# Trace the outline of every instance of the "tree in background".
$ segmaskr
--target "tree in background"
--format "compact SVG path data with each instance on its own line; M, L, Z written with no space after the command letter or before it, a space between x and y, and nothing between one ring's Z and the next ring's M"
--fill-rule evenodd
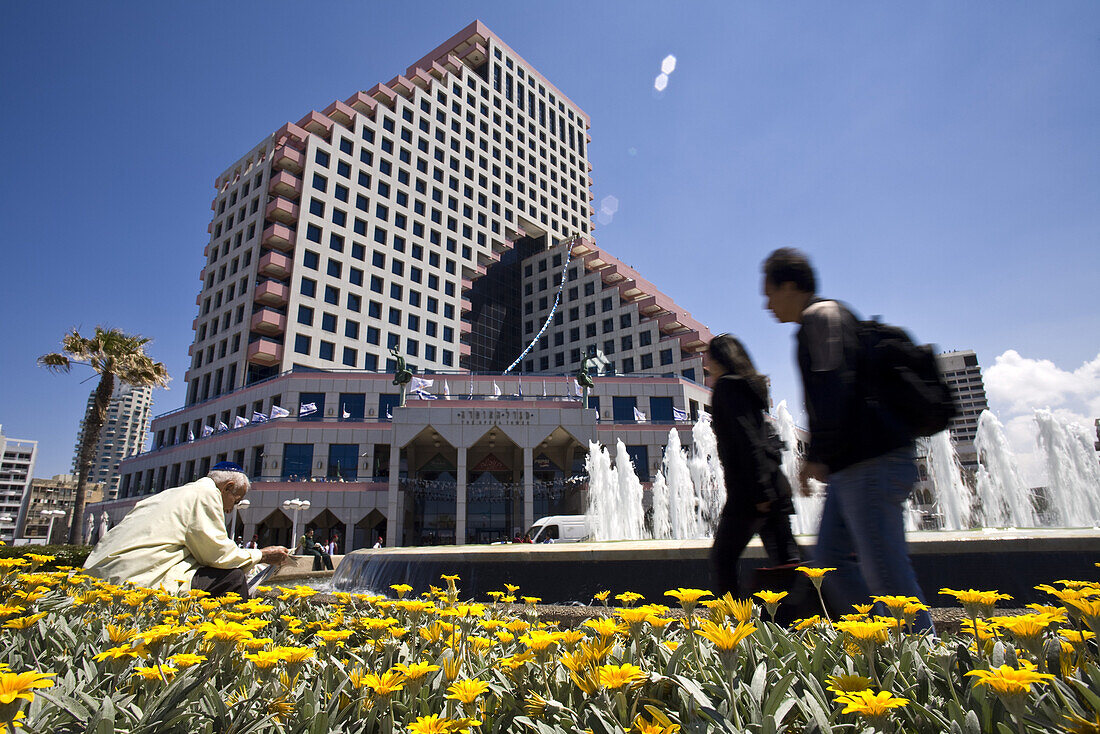
M69 372L73 365L91 366L100 376L94 399L85 416L83 439L79 448L77 486L68 542L73 545L81 543L83 516L86 499L86 488L95 453L116 381L120 381L135 387L165 387L170 379L166 367L145 354L145 346L152 340L138 335L129 335L118 329L97 326L93 338L83 337L74 329L62 339L62 352L46 354L38 358L38 365L57 372Z

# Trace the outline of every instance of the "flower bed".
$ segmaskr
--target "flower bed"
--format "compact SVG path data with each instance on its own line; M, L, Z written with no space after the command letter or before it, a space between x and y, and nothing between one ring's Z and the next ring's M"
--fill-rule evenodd
M280 589L275 599L208 598L200 591L184 597L103 583L73 570L39 571L44 556L0 560L0 661L0 732L21 726L33 732L485 732L757 732L862 731L950 732L1099 731L1100 676L1095 634L1100 626L1100 584L1065 581L1044 588L1057 603L1021 617L994 617L995 592L953 592L971 616L964 633L941 641L904 631L917 607L910 598L881 597L889 616L873 616L869 606L834 622L814 617L785 630L769 621L783 595L761 594L757 605L686 588L669 591L669 601L683 607L686 615L673 621L667 607L623 592L614 597L625 606L565 631L539 621L539 599L520 597L521 611L511 612L520 589L508 586L483 603L463 601L456 576L414 598L406 585L394 586L395 598L340 593L330 606L307 601L317 591L304 587Z

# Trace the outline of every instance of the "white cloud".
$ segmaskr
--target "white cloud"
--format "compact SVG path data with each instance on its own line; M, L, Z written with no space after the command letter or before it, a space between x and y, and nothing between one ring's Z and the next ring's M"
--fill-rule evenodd
M996 358L992 366L984 370L984 380L991 408L1005 425L1006 437L1016 455L1023 478L1032 485L1046 484L1046 468L1036 440L1037 430L1034 414L1035 409L1049 408L1059 420L1079 426L1081 430L1093 435L1093 420L1100 415L1100 355L1072 371L1062 369L1049 360L1024 357L1014 350L1008 350Z

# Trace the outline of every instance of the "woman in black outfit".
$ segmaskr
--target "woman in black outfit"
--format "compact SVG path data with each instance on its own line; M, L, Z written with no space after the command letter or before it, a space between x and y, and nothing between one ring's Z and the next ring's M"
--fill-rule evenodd
M741 596L738 574L739 558L754 534L759 533L772 566L798 563L801 557L790 526L790 515L794 512L790 485L781 469L782 442L765 415L768 405L767 381L756 370L746 350L736 338L723 334L714 338L709 345L707 369L712 385L712 427L716 436L718 454L724 473L727 497L715 535L711 556L715 595L731 594Z

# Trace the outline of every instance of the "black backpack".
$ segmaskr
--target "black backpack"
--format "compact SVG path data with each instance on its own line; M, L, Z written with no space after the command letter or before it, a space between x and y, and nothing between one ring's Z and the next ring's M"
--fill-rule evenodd
M950 420L958 414L956 404L938 366L933 349L930 345L917 345L904 329L874 320L858 321L858 332L861 348L860 383L865 386L864 394L869 404L876 405L887 413L914 437L930 436L946 429Z

